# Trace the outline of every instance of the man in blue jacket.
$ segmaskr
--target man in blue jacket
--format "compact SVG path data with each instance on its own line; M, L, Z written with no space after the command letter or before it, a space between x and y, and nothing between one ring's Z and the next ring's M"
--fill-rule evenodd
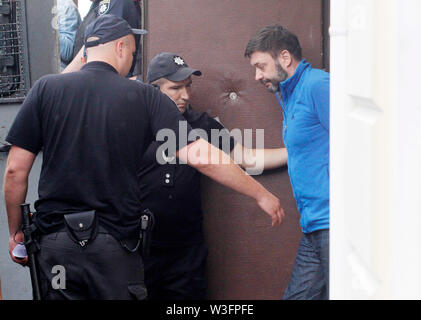
M313 69L311 65L302 58L301 48L297 37L291 32L279 25L271 25L262 29L249 41L245 53L256 70L255 79L263 84L270 92L275 93L283 112L283 140L288 152L288 170L292 187L298 210L301 216L300 223L303 233L289 284L282 299L328 299L329 295L329 97L330 81L329 74L321 70Z

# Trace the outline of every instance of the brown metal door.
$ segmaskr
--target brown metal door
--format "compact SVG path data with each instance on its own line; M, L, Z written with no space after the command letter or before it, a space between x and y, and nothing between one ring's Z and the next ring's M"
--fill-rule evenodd
M265 129L265 147L283 147L281 132L282 113L274 95L265 91L264 87L254 80L254 71L243 54L248 41L261 27L278 22L296 33L302 44L304 57L318 68L322 68L323 58L322 0L170 0L149 0L146 5L148 35L147 40L147 62L160 51L168 51L177 53L184 57L189 65L203 71L203 77L194 78L192 103L193 107L220 119L224 126L231 130L235 128L243 129ZM301 233L299 226L299 219L286 168L267 172L255 178L269 190L279 197L286 213L286 219L281 228L271 228L268 216L260 210L254 201L203 177L202 190L206 237L209 248L208 271L209 286L208 299L279 299L288 283Z

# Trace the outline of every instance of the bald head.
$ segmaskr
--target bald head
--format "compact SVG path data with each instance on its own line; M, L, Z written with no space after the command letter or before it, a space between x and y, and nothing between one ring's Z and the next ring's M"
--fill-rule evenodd
M133 35L130 34L113 41L112 41L92 47L86 49L86 62L98 61L102 61L107 63L113 66L117 71L120 75L125 77L129 72L132 65L133 56L136 51L135 39ZM92 37L87 40L89 41L99 39L96 37Z

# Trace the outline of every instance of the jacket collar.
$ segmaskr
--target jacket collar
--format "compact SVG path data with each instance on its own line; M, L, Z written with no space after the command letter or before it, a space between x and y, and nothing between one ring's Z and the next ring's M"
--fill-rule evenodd
M307 62L304 58L299 64L296 69L294 75L286 80L280 83L280 90L284 99L285 99L291 95L299 81L300 81L302 75L307 68L311 68L311 64Z

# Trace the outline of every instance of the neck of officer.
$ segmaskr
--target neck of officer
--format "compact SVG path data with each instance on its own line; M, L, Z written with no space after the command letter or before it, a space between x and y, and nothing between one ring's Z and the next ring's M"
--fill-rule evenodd
M108 47L102 46L104 47L93 47L88 49L87 56L87 63L97 61L104 62L110 65L115 69L116 69L120 75L122 71L119 63L114 51L112 47Z

